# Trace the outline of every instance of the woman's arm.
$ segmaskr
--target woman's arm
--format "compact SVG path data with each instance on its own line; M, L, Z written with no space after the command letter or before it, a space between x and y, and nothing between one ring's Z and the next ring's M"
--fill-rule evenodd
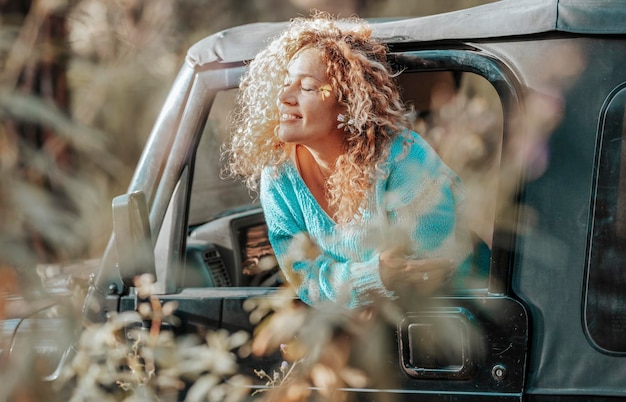
M366 305L381 297L392 297L393 293L386 289L381 280L378 267L379 257L377 253L366 261L361 262L349 261L338 261L329 254L321 250L307 232L301 210L294 189L287 183L277 183L277 178L267 174L262 178L261 201L268 226L269 237L280 266L289 284L294 287L299 297L307 304L314 305L330 301L351 308Z
M395 148L389 167L389 175L385 184L384 194L384 203L389 219L389 226L393 228L393 233L402 233L409 237L404 243L403 255L408 260L419 261L433 259L445 259L450 262L449 269L456 269L467 262L471 254L471 238L463 210L464 191L460 179L449 167L444 164L428 143L413 132L413 142L410 149L401 157L393 157L402 152ZM390 264L384 264L380 267L384 272ZM427 277L434 278L433 273L427 273ZM421 271L416 269L415 273L419 275ZM395 257L400 254L395 249ZM451 273L448 269L447 276Z

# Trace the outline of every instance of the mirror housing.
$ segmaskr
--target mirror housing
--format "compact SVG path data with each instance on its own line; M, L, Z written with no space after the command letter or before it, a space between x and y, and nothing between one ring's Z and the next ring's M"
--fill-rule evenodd
M134 277L144 274L152 274L156 280L155 260L146 197L142 190L115 197L112 202L113 220L113 231L117 255L117 263L121 279L125 287L134 287Z

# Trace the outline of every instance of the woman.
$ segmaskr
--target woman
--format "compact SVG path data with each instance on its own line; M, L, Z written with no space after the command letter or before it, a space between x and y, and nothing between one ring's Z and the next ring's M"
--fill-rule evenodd
M309 18L296 18L285 31L257 55L241 82L234 131L228 151L230 173L244 178L251 190L260 189L260 198L268 226L270 240L284 275L304 302L314 305L327 301L337 302L352 308L366 305L381 297L393 297L404 290L426 292L438 287L469 254L468 235L457 214L462 195L459 179L438 157L425 141L409 130L408 114L403 104L388 65L386 47L371 38L371 27L361 19L335 20L322 13Z

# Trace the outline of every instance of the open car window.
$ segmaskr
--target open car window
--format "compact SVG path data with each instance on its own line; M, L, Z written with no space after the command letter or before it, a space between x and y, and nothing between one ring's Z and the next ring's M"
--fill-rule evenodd
M397 77L405 101L412 109L412 128L426 139L444 160L461 178L466 189L465 205L475 243L475 262L471 280L463 282L463 286L486 291L490 265L490 251L493 237L498 173L503 132L503 117L502 102L492 83L477 73L450 71L406 72ZM220 147L229 134L229 120L237 90L233 88L218 93L210 113L196 156L191 194L186 272L182 287L231 286L276 286L280 280L267 237L267 230L256 194L251 194L241 183L222 177L223 161L220 157ZM213 276L227 279L209 280ZM218 262L219 268L212 268Z

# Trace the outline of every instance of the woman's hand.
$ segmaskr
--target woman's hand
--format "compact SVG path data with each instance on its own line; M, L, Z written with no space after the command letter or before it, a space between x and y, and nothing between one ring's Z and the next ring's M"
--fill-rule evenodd
M401 295L406 292L413 293L418 293L423 295L431 293L442 286L451 276L454 270L454 266L451 260L445 258L423 259L408 259L401 248L393 248L383 251L380 255L379 260L380 274L382 281L386 288L395 292Z

